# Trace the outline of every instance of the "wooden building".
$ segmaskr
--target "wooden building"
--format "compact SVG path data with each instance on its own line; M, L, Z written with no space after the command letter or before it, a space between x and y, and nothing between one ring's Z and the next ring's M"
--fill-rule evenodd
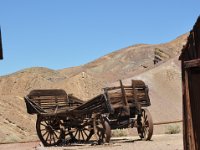
M200 150L200 16L199 16L192 30L191 30L186 44L182 50L182 52L179 58L181 61L182 66L182 70L183 102L183 136L184 150Z

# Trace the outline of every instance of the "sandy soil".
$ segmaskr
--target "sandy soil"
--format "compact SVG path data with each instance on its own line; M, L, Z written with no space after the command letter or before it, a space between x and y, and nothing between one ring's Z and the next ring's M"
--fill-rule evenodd
M20 143L10 144L1 144L0 146L0 150L14 150L12 149L19 150L87 150L94 150L92 149L101 150L123 150L121 149L131 150L135 149L140 150L145 150L143 149L150 150L183 150L182 134L166 135L167 134L163 135L154 135L152 141L142 141L138 140L138 137L128 137L112 138L111 143L107 144L101 145L92 146L91 144L67 146L63 147L45 147L41 146L39 142Z

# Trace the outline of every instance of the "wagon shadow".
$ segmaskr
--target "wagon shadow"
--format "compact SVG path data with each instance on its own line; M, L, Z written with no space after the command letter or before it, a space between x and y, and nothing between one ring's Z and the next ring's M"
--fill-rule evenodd
M146 142L144 140L140 139L133 139L123 138L119 139L121 138L117 139L111 139L111 143L115 144L116 143L128 143L141 142ZM149 142L152 142L154 140L149 140Z

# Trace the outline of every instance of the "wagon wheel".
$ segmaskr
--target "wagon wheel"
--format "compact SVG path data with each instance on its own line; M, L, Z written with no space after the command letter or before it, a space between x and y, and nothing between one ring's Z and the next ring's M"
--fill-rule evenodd
M73 142L80 143L84 143L88 142L94 133L93 128L92 130L91 126L87 125L80 125L75 128L71 130L74 130L73 135Z
M150 140L153 134L153 123L151 115L149 111L147 110L149 109L142 109L142 113L141 117L139 114L137 120L138 124L137 131L138 131L138 135L139 135L141 139L148 140Z
M101 144L106 142L107 143L111 142L110 141L111 135L111 128L107 120L105 119L101 119L101 121L97 122L97 133L99 140L98 139L98 144Z
M60 120L56 119L58 118L52 117L47 117L39 116L37 117L36 126L36 130L39 138L45 147L46 146L51 146L57 145L62 142L61 141L61 140L63 133L62 129L60 127Z
M69 127L65 129L65 133L63 134L62 139L63 144L69 145L75 142L76 142L76 140L73 134L74 131L73 128Z

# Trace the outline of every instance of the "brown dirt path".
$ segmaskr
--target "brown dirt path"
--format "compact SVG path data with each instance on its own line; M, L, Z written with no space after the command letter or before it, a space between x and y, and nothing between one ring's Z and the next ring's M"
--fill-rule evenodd
M166 135L167 134L163 135L154 135L152 141L142 141L138 140L138 137L127 137L121 138L123 137L118 138L114 138L112 139L110 144L92 146L89 144L82 145L78 145L62 147L46 147L40 146L39 142L22 143L8 144L1 144L0 146L0 150L123 150L150 150L183 150L182 134Z

